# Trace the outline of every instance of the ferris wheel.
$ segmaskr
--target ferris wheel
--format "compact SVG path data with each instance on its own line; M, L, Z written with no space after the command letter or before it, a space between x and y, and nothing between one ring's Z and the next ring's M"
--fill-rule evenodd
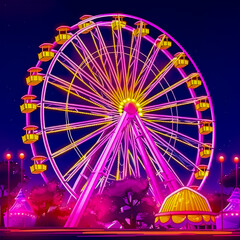
M102 192L107 184L114 180L120 180L130 177L145 177L149 179L151 192L158 202L162 202L166 195L182 186L187 186L201 190L209 173L212 160L215 141L215 122L211 98L204 79L193 60L180 44L166 32L154 24L141 18L125 14L102 14L97 16L83 15L77 24L70 26L61 26L56 29L58 33L53 43L40 44L41 51L38 55L37 65L28 69L29 74L26 80L28 86L28 93L22 97L24 103L20 106L22 113L26 113L26 134L22 136L23 143L31 145L34 164L30 167L33 174L41 174L44 180L48 181L48 171L52 174L53 170L63 185L77 202L66 226L75 226L94 191Z

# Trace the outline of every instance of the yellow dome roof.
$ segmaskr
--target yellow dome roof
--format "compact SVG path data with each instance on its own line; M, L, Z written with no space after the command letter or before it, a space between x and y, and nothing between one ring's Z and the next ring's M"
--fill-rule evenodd
M181 225L185 224L188 222L192 224L196 224L205 223L210 224L215 222L215 218L207 199L202 195L194 190L187 187L183 187L174 192L167 197L164 201L158 214L156 214L155 223L160 222L161 225L167 225L169 224L175 226L180 224Z
M210 206L206 198L199 193L187 187L183 187L174 192L167 197L163 203L161 209L160 208L160 213L174 212L180 212L185 211L190 212L188 211L199 212L210 212L212 211Z

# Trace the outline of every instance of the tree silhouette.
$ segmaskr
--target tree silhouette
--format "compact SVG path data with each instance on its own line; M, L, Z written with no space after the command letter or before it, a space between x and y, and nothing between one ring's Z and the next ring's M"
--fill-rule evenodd
M29 201L34 211L38 216L39 217L47 213L50 207L59 206L61 205L63 198L64 194L64 190L60 188L58 183L55 181L50 181L49 183L45 184L42 186L37 186L32 189L29 196Z
M133 229L137 228L154 226L154 216L158 209L157 210L156 204L153 198L147 195L149 184L147 180L143 179L137 179L132 178L120 181L116 181L112 184L100 195L96 195L90 202L81 223L86 225L90 220L90 225L96 224L105 223L111 222L115 220L119 222L125 229Z

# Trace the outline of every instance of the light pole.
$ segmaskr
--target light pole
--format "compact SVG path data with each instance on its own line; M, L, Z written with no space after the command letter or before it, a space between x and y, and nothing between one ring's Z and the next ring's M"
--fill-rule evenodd
M23 160L25 159L25 155L22 151L19 155L19 157L21 161L21 189L23 185Z
M238 171L237 165L239 161L239 157L235 156L233 160L236 165L236 189L238 185L237 179L238 181L237 177L238 179L237 169Z
M10 194L10 162L12 158L12 154L11 153L7 153L6 155L6 159L8 163L8 190L7 205L7 229L9 226L9 210Z
M221 210L222 208L221 213L221 221L222 231L223 229L223 163L225 159L224 156L221 155L218 160L219 160L219 161L221 165L221 182L220 180L221 184Z

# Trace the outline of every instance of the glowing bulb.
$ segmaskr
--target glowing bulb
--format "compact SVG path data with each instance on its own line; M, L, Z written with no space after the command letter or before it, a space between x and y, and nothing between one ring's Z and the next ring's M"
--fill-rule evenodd
M123 108L123 105L120 105L119 108Z
M20 159L24 159L25 158L25 154L24 153L20 153L19 156Z
M140 111L139 116L143 116L143 113L141 112Z
M127 98L127 101L130 101L130 98Z
M138 108L138 112L139 110L141 113L142 109L143 108Z
M128 101L125 99L124 98L123 103L126 103Z
M130 101L134 102L137 100L133 99Z
M138 103L136 103L136 106L139 107L141 105Z
M7 153L5 157L6 157L7 160L11 160L12 156L11 153Z

